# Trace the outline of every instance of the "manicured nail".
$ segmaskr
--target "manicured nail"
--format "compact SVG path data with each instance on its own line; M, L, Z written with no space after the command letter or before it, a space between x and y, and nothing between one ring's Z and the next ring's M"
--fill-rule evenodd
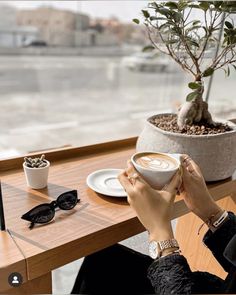
M128 166L132 166L132 162L129 160L128 159L127 164Z

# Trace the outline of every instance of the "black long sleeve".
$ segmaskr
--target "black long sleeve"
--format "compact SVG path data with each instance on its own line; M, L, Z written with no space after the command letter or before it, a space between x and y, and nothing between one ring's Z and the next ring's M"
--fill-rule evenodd
M155 290L156 294L164 295L171 294L184 294L221 293L224 287L223 280L212 274L205 272L192 272L185 257L178 254L173 254L154 261L148 269L148 276ZM232 267L232 263L230 262L229 255L227 257L227 245L234 244L234 237L236 233L236 218L233 213L229 212L229 220L224 223L218 230L213 233L209 230L204 237L204 242L209 248L218 261L224 268L228 273Z
M189 267L188 263L185 257L181 255L177 254L173 254L159 259L152 263L148 270L148 276L155 290L156 294L191 294L192 287L193 283L191 279L191 271Z
M234 247L235 244L234 241L236 233L236 216L231 212L229 212L229 220L228 220L218 229L213 233L209 230L208 231L205 235L203 239L204 244L211 250L214 256L224 269L228 273L232 267L232 263L230 253L231 255L231 252L229 248ZM236 249L234 249L234 254L236 251Z

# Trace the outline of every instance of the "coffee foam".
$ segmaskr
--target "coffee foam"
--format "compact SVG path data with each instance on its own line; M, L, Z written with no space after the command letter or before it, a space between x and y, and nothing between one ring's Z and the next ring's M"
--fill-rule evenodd
M162 171L175 169L178 165L176 161L170 157L161 154L153 153L144 153L136 155L135 159L134 159L137 164L145 168L155 170L162 170Z

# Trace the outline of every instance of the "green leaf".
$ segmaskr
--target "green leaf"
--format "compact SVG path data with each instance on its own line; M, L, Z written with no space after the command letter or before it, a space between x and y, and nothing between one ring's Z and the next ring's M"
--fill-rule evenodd
M178 12L174 11L172 13L173 17L176 22L180 22L181 18L182 18L182 14Z
M205 11L208 10L208 9L210 5L208 2L202 2L199 4L199 8L200 8Z
M174 44L179 42L179 39L173 39L171 40L165 40L165 44L169 45Z
M218 8L222 5L223 1L216 1L214 4L215 8Z
M191 101L197 98L199 94L199 93L196 92L192 92L188 94L186 98L186 101Z
M226 76L229 77L230 73L230 67L228 65Z
M189 88L195 90L193 89L198 89L202 86L198 83L194 82L190 82L188 85Z
M145 46L142 50L144 52L151 51L155 49L155 47L151 45L147 45L149 46Z
M150 19L151 21L151 18L158 20L167 20L167 18L165 17L157 17L151 16Z
M214 71L214 69L210 67L203 72L203 77L207 77L212 75Z
M158 20L158 17L154 16L150 16L150 20L153 21L154 20ZM164 19L165 19L165 18L164 17Z
M197 47L199 48L199 44L195 41L190 39L187 39L187 43L192 46Z
M236 11L236 1L223 1L223 2L220 7L220 11L235 13Z
M145 18L149 18L150 16L149 12L146 10L142 10L143 15Z
M167 16L171 15L170 14L170 13L169 9L163 8L157 8L156 11L161 14Z
M195 4L191 4L190 3L189 8L191 8L202 9L198 6L200 5Z
M148 7L152 8L156 8L155 9L159 7L157 3L155 2L150 2L152 3L148 3Z
M233 64L231 64L234 68L236 71L236 66Z
M225 24L228 29L233 29L234 27L229 21L225 21Z
M193 21L192 25L195 26L199 24L200 23L202 22L198 20L194 20L196 21Z
M188 7L188 3L185 1L178 1L178 10L181 11Z
M140 20L138 19L133 19L132 21L137 24L140 24Z
M175 2L169 2L165 3L165 5L166 6L171 9L178 9L178 4Z
M191 30L196 30L201 28L202 27L198 25L194 25L196 26L193 26L186 30L188 32L193 31Z
M168 27L169 29L170 25L170 24L166 22L167 23L162 24L159 28L159 30L161 30Z

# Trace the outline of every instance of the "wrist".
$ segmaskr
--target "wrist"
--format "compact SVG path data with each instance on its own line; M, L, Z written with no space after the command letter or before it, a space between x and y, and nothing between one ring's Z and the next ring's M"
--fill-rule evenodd
M219 213L218 213L209 220L208 225L209 229L213 232L214 232L219 228L229 219L228 214L228 212L224 210L220 210Z
M203 220L205 222L199 227L198 234L199 234L201 229L205 223L212 232L214 232L220 227L229 219L228 214L228 212L219 208L219 210L215 213L209 216L207 219Z
M200 219L204 222L205 222L211 218L211 217L217 220L217 216L223 213L223 210L215 203L208 205L206 210L203 210L205 211L198 213L200 214L197 214Z
M164 249L162 252L161 258L162 257L163 257L176 253L180 254L182 252L178 249L180 248L174 247L172 248Z
M171 225L166 228L160 228L162 229L157 228L156 230L150 231L149 236L150 241L154 240L155 241L161 241L173 239L174 237L173 231Z

